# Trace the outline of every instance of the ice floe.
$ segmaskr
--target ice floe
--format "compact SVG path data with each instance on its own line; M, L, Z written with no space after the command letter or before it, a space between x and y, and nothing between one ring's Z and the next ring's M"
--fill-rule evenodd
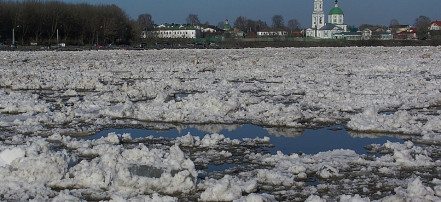
M348 48L274 48L227 50L164 50L130 51L125 50L66 52L1 52L0 99L0 180L0 200L44 200L173 201L185 200L218 201L376 201L395 201L400 200L433 201L440 200L441 191L440 174L441 91L440 47L352 47ZM371 151L381 155L360 155L351 150L340 149L312 154L271 154L261 148L270 147L270 138L227 138L216 128L203 137L188 135L171 139L133 138L128 134L109 133L106 137L92 140L75 138L70 136L88 136L108 127L142 125L148 122L195 124L251 124L276 127L288 127L291 136L296 136L303 128L343 124L354 134L363 137L363 132L405 135L407 141L403 143L388 142L380 145L367 145ZM236 165L223 171L215 172L204 172L205 167L224 163Z

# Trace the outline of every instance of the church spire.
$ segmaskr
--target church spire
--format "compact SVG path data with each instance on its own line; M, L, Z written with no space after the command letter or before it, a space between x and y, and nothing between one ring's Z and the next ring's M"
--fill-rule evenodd
M324 26L325 26L325 20L324 15L325 17L323 10L323 0L314 0L314 10L312 14L312 27L318 30Z
M338 7L338 0L335 0L335 7Z

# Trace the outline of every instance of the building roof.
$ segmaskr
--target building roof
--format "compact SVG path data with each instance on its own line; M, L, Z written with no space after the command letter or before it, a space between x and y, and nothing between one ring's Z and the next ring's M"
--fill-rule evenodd
M336 33L336 35L349 36L360 36L363 34L360 32L342 32L340 33Z
M409 25L391 25L390 28L410 28L413 26Z
M231 29L231 25L227 24L224 24L223 26L223 30L230 30Z
M198 28L184 24L176 24L172 23L170 24L168 23L164 23L166 24L157 25L153 28L156 30L195 30Z
M417 33L417 29L413 28L410 28L410 29L402 31L398 33L395 34L412 34Z
M267 28L263 29L257 32L281 32L288 31L286 29L278 28Z
M432 26L434 24L438 26L441 26L441 21L433 21L433 23L432 21L430 25Z
M342 15L344 14L341 8L339 8L336 4L336 7L332 8L329 13L329 15Z

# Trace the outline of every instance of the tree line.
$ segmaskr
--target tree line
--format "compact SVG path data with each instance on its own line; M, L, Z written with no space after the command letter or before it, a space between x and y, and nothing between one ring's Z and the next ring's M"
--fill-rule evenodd
M271 19L272 24L268 26L267 22L260 20L255 20L249 19L243 16L238 16L234 22L234 27L242 31L247 32L251 32L266 31L271 29L276 30L284 30L292 32L294 31L298 31L302 29L301 24L295 19L291 19L287 22L286 26L283 16L279 15L274 15ZM223 23L224 22L219 22L219 26L220 28Z
M36 0L18 1L14 2L0 0L0 42L4 43L9 42L14 38L18 44L27 44L31 43L46 44L52 44L57 42L57 39L66 43L79 45L92 44L127 43L134 36L132 22L122 9L114 5L103 5L75 4L56 1L40 1Z
M115 5L92 5L85 3L69 3L57 1L26 0L22 1L6 1L0 0L0 43L9 44L15 42L20 45L28 45L32 43L40 45L49 45L61 42L71 45L100 45L113 43L118 44L128 44L137 42L142 31L149 31L154 29L154 22L151 15L147 13L139 15L136 20L132 20L128 16L122 9ZM240 30L246 32L255 32L269 29L270 28L292 30L299 30L301 27L297 20L289 20L287 26L284 25L284 18L280 15L275 15L272 19L272 26L261 20L252 20L242 16L239 16L234 23L235 27ZM202 25L197 14L189 14L186 20L187 24L191 26ZM218 27L222 29L224 22L219 22ZM204 25L209 25L206 21Z
M31 43L36 43L40 45L48 45L60 42L76 45L108 44L112 43L119 44L130 44L138 41L142 31L146 31L153 30L155 24L151 15L147 13L139 15L136 20L132 20L128 16L122 9L115 5L92 5L84 3L68 3L57 1L25 0L23 1L6 1L0 0L0 43L12 43L13 38L18 44L27 45ZM269 25L264 21L248 19L243 16L237 17L233 24L236 29L249 33L273 29L290 31L291 32L303 29L297 19L290 19L286 24L282 15L274 15L271 20L273 24ZM430 18L421 16L415 20L414 26L419 30L421 36L424 36L430 23ZM189 14L186 19L187 25L203 25L196 14ZM399 25L398 20L392 19L390 26ZM217 27L222 28L225 22L219 22ZM363 25L359 27L365 27L373 28L373 25ZM387 29L384 25L380 27ZM207 21L204 25L208 25Z

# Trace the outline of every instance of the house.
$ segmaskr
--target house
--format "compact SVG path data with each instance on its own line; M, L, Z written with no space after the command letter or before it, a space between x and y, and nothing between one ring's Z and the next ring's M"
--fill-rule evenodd
M418 39L417 34L417 30L414 28L409 28L409 29L402 31L398 33L395 33L393 36L394 39L403 40L411 40Z
M432 22L431 22L429 26L429 30L434 31L441 30L441 21L434 21Z
M317 36L318 38L327 39L336 39L336 36L334 36L338 33L341 33L345 31L345 30L340 27L333 24L326 24L324 27L320 28L318 34L317 32Z
M366 28L362 31L352 32L345 32L335 33L334 36L336 39L353 40L367 40L371 39L372 35L372 31L371 30Z
M156 26L155 26L154 30L150 31L143 31L141 35L141 38L195 38L200 37L201 33L200 29L190 26L186 25L174 24L164 24Z
M391 32L395 34L395 33L399 33L405 31L406 31L411 28L413 27L410 25L393 25L388 28L392 31Z
M283 37L288 35L288 32L285 30L267 30L263 31L258 31L257 33L257 37Z
M289 36L294 37L302 37L303 35L303 30L299 31L294 31L290 33L289 32Z
M249 32L245 35L245 38L257 38L257 33L253 31Z
M393 39L393 35L391 31L392 30L387 30L384 32L378 32L372 37L379 40L391 40Z
M219 32L223 33L224 30L221 29L215 26L209 25L205 26L202 26L200 29L202 33L214 33Z

